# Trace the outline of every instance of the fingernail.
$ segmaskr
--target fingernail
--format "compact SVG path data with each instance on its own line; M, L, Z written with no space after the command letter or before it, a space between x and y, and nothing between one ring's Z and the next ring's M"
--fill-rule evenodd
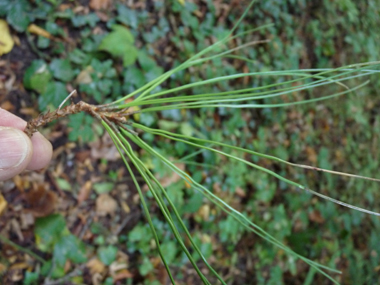
M28 149L28 144L25 137L20 131L12 128L4 127L0 127L0 169L8 169L14 167L16 167L22 163L25 159L27 155Z

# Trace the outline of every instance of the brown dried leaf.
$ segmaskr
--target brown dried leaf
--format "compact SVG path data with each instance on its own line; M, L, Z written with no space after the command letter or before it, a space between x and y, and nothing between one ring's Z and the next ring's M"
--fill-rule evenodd
M100 159L102 158L110 161L114 161L120 159L120 155L117 149L109 135L106 133L101 139L96 141L97 142L90 143L91 149L91 154L92 158L96 159Z
M116 200L111 197L110 195L106 194L100 194L96 200L96 210L98 215L100 216L104 216L108 214L112 215L117 209L118 206Z
M236 194L240 197L242 198L246 197L246 193L245 192L241 187L237 187L235 190Z
M160 184L165 188L165 187L169 186L174 183L175 183L182 179L181 178L177 173L171 172L169 175L159 179ZM185 164L181 163L177 163L175 164L180 170L184 171L185 167Z
M92 275L93 274L97 273L101 274L106 271L106 267L98 258L94 258L90 260L86 264L89 269Z
M24 199L28 207L27 210L31 213L36 217L42 217L46 216L50 214L54 211L57 200L57 195L51 191L46 189L44 185L40 184L37 188L29 192L24 194Z
M1 193L0 194L0 217L7 206L7 202Z
M308 160L312 163L311 164L315 165L317 162L317 154L314 148L310 147L306 147L306 152Z
M21 229L26 230L24 229L28 229L30 226L34 225L35 220L33 215L30 213L21 213L20 216L21 225Z
M315 210L311 212L309 212L308 216L310 221L320 224L324 223L324 221L325 221L320 212L321 211Z
M15 107L10 101L7 101L3 102L0 106L1 108L6 110L9 111L14 111Z
M91 0L89 4L90 8L96 10L105 10L110 6L111 2L111 0Z
M94 71L92 67L90 66L88 67L87 67L79 73L75 80L77 84L81 84L79 83L86 84L90 84L92 81L91 73Z
M91 181L88 181L80 188L77 199L79 206L83 201L87 200L90 194L92 189L92 185Z
M115 282L126 279L131 278L135 277L134 276L131 272L126 269L123 270L113 276L113 278L114 282Z

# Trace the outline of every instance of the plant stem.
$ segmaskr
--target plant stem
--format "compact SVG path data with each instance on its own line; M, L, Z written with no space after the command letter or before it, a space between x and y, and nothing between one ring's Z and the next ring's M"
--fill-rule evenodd
M32 257L33 257L39 261L43 263L47 262L41 257L30 250L19 245L13 242L5 237L1 235L0 236L0 241L2 241L4 243L14 247L15 248L26 253Z

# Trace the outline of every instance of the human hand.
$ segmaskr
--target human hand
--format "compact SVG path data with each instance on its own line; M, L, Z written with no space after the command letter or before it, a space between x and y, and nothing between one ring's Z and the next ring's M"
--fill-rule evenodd
M26 122L20 118L0 108L0 181L6 180L20 173L25 169L34 170L42 169L50 162L52 155L52 146L50 142L38 132L33 135L31 139L23 132L26 126Z

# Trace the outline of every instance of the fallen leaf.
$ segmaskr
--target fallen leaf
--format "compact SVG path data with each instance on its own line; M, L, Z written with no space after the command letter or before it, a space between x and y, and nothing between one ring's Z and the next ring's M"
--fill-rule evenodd
M324 223L325 220L324 219L319 211L315 210L311 212L309 212L308 216L310 221L320 224Z
M93 81L91 75L94 71L94 69L90 66L87 67L79 73L75 80L77 84L89 84Z
M34 216L30 213L21 213L20 216L21 225L21 229L26 230L24 229L28 229L30 226L34 225L35 221Z
M133 278L134 275L129 271L126 269L123 270L115 275L113 277L114 282L115 282L126 279Z
M36 217L43 217L47 216L53 212L55 208L57 201L57 195L51 191L46 189L44 185L38 185L36 189L24 194L24 199L28 207L26 210L33 214Z
M111 0L91 0L89 4L90 8L96 10L106 10L109 6L111 2Z
M127 212L127 214L130 213L130 211L131 211L129 206L128 205L125 201L121 201L121 203L122 207L126 214Z
M160 184L165 188L172 184L177 182L183 178L176 173L170 173L170 175L164 177L159 179ZM179 168L180 170L184 171L185 168L185 164L183 163L175 163L175 166Z
M90 143L91 149L91 157L95 159L105 159L109 161L114 161L119 159L120 155L117 149L107 132L101 139L96 141L92 143Z
M84 151L80 151L75 154L75 157L78 161L83 162L88 158L90 157L91 153L89 150L82 150Z
M310 147L306 147L306 154L308 159L311 163L315 165L317 162L317 154L314 148Z
M7 201L6 201L1 193L0 194L0 217L1 215L5 209L7 205Z
M10 34L9 27L6 21L1 19L0 20L0 56L4 54L9 53L12 49L14 45L14 42L11 35Z
M96 211L99 216L104 216L108 214L112 214L116 211L117 207L117 203L115 199L113 199L110 195L106 194L100 194L96 200Z
M83 201L87 200L91 192L92 188L92 183L91 181L87 181L80 189L78 194L77 199L79 206Z
M14 111L15 107L10 101L7 101L3 102L0 106L1 108L6 110L9 111Z
M97 258L92 258L94 259L89 260L86 265L89 269L91 273L92 274L93 274L97 273L102 274L106 269L105 265Z
M245 192L241 187L237 187L235 190L235 193L241 198L242 198L246 197L246 193Z
M53 39L53 37L49 32L42 28L34 24L30 24L28 27L28 31L31 33L44 37L49 39Z
M209 220L210 210L210 206L207 204L203 204L205 205L202 205L199 209L197 213L197 217L199 215L201 217L202 221L207 221Z

